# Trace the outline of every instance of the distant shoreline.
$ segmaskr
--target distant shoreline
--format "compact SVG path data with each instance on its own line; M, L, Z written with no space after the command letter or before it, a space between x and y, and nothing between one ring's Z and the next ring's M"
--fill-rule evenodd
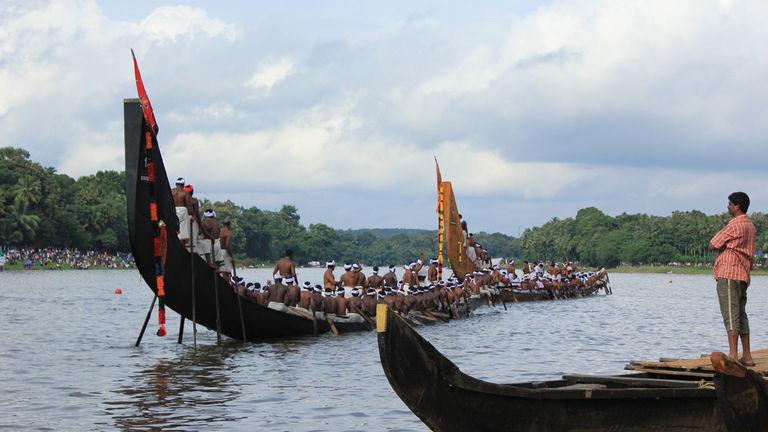
M620 266L615 268L609 268L606 270L610 273L634 273L657 274L712 274L712 267L677 266ZM757 268L750 273L753 275L768 275L768 269L764 268Z

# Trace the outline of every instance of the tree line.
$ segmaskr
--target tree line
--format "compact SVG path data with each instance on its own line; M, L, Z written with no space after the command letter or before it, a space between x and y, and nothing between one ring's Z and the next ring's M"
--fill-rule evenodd
M0 149L0 246L20 246L74 248L88 250L129 251L124 174L116 171L104 171L75 179L32 161L27 150L5 147ZM708 239L728 221L728 214L708 215L698 211L676 212L664 217L641 214L610 216L595 208L584 208L573 218L553 219L539 227L526 229L520 238L498 233L475 232L475 237L493 256L534 260L577 261L590 266L614 266L621 263L632 264L668 263L672 261L691 262L707 262L713 259L706 249ZM280 257L286 249L293 249L298 262L334 260L341 262L359 261L371 265L401 264L412 261L423 253L425 258L436 257L436 230L401 229L374 229L338 230L322 223L302 225L297 208L289 204L276 211L240 206L230 201L214 202L201 198L201 208L214 208L220 218L230 218L233 223L233 252L257 262L269 263ZM752 213L758 233L758 248L768 244L768 214Z

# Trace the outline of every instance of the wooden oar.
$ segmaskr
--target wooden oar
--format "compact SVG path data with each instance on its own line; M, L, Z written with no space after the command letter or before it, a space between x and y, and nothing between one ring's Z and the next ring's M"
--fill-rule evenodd
M219 299L218 292L219 294L218 283L218 276L216 268L212 268L212 272L214 280L214 290L216 313L216 321L217 341L217 345L221 345L221 323L220 314Z
M192 235L192 225L194 222L190 219L190 242L191 264L191 278L192 300L192 311L193 333L193 342L194 348L196 351L196 300L195 277L195 258L194 245ZM181 341L181 333L179 339L179 344Z
M152 301L148 312L141 330L139 335L135 344L135 347L138 347L142 339L152 313L155 303L157 299L157 295L155 294Z
M353 311L361 316L368 322L373 325L377 324L376 323L370 316L359 308L360 307L355 306Z
M314 309L314 307L311 303L310 306L309 310L312 316L313 324L313 336L317 337L319 332L318 329L317 318Z
M332 319L326 315L326 320L328 323L331 329L331 330L334 334L335 335L339 335L340 333L336 327Z
M236 287L235 287L238 304L240 318L243 341L247 341L246 331L244 323L244 319L243 314L241 297L239 293L238 286L239 284L236 280ZM234 256L230 256L232 264L233 275L237 281L236 264L235 266ZM226 252L229 254L229 251Z
M437 316L432 313L433 312L428 311L424 310L426 311L420 311L424 316L432 319L433 320L439 320L447 324L448 320L442 317Z

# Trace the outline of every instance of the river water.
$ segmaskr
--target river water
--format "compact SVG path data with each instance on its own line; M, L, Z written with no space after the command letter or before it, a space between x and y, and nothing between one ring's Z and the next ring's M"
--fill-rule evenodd
M139 348L133 346L152 296L136 271L129 270L0 272L0 430L219 430L332 431L375 430L422 431L426 428L393 393L379 364L375 333L324 336L269 343L241 343L226 339L222 346L215 346L215 332L200 328L197 351L193 348L190 322L186 326L183 345L176 344L179 317L169 311L169 337L154 336L156 312ZM620 373L629 359L656 359L660 357L692 357L727 347L711 276L618 274L611 276L614 295L572 300L508 304L508 310L483 308L468 319L418 330L464 371L478 378L500 383L557 378L566 373ZM748 304L755 348L768 347L768 277L754 277ZM238 272L247 280L262 281L268 277L268 270L252 269ZM323 269L300 270L300 278L319 282ZM122 288L123 295L114 295L115 288Z

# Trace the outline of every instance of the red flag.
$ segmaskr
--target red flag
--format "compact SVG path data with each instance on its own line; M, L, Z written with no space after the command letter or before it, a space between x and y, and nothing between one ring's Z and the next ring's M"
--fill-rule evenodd
M439 193L440 184L442 183L441 174L438 162L435 156L436 169L437 187Z
M151 104L143 84L138 65L135 56L134 51L131 49L133 60L136 84L140 101L144 115L144 117L152 133L156 136L159 131L159 129L154 116Z

